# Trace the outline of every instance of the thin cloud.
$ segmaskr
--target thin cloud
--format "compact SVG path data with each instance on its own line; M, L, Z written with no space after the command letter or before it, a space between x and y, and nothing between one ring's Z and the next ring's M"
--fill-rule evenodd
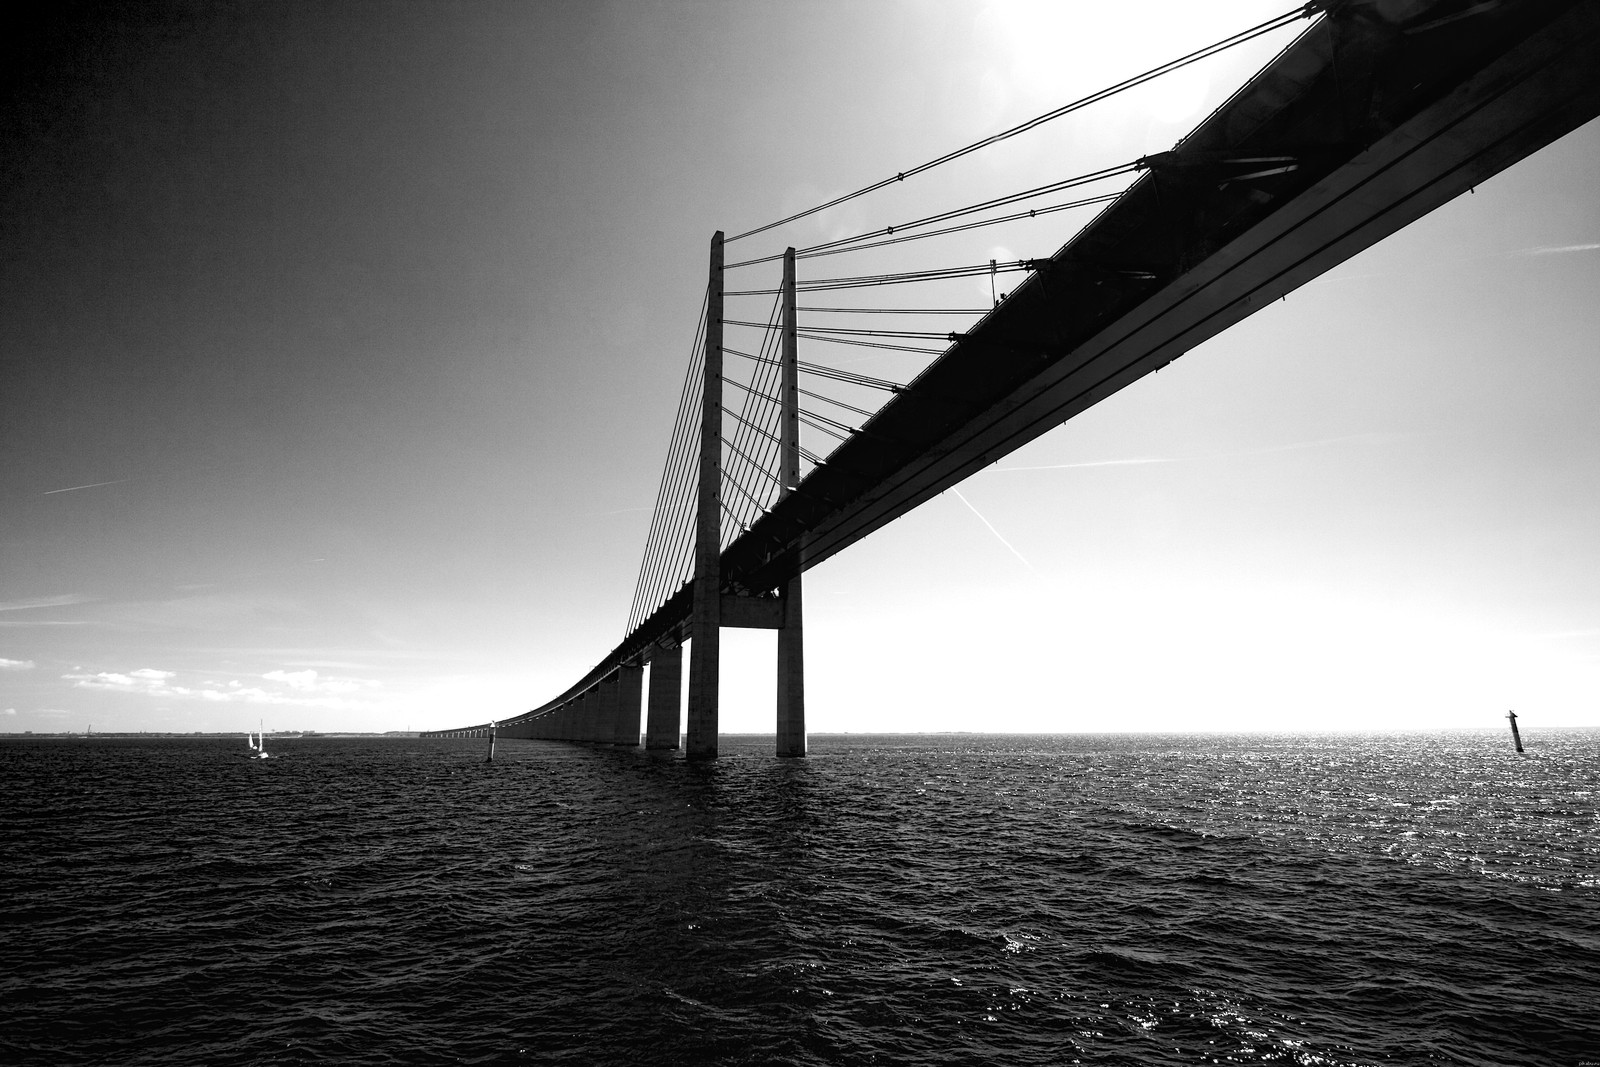
M588 517L602 517L634 513L655 511L654 507L633 507L607 511L583 513Z
M94 599L77 593L62 595L10 601L0 601L0 611L16 611L77 605Z
M204 701L210 703L236 703L345 710L370 710L370 704L341 695L378 687L379 683L361 679L319 678L315 671L293 672L274 671L262 676L266 680L287 687L288 691L245 685L235 679L222 686L207 682L198 686L175 684L177 672L152 668L142 668L126 673L105 671L62 675L63 680L72 683L73 688L126 693L154 697Z
M0 671L24 671L34 669L36 665L34 661L28 660L16 660L5 658L0 658Z
M1272 454L1331 446L1357 442L1379 442L1396 440L1413 435L1387 432L1374 432L1288 443L1259 449L1222 453L1207 458L1233 458Z
M70 621L64 620L0 620L0 627L12 627L16 628L25 627L31 628L44 627L73 626L81 626L92 625L88 622L79 620Z
M132 479L125 478L104 482L87 484L46 491L41 495L50 495L124 483Z
M1542 246L1518 250L1510 254L1514 255L1537 256L1567 254L1600 250L1600 243L1579 244L1558 246Z
M374 680L319 675L313 668L299 671L274 670L262 675L264 679L282 684L297 692L323 694L335 694L355 692L378 687L381 683Z
M1441 261L1439 265L1473 263L1499 259L1561 255L1600 251L1600 243L1577 243L1579 244L1539 246L1461 257L1454 257ZM1347 273L1336 267L1316 280L1319 285L1364 279L1404 277L1409 273L1404 271L1385 271L1361 273Z
M989 530L1000 543L1031 571L1037 572L1031 563L1008 541L997 530L971 503L958 489L952 487L952 492Z

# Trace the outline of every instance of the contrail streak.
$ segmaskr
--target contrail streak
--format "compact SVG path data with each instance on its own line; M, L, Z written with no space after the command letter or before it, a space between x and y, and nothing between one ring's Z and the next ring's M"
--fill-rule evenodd
M1176 458L1134 458L1019 467L993 467L994 472L1016 472L1091 468L1121 466L1203 462L1214 460L1249 457L1316 448L1355 442L1380 442L1413 435L1393 432L1371 432L1281 444L1255 449L1222 452L1199 456Z
M41 495L50 495L83 489L91 488L123 483L131 480L124 478L111 481L102 482L63 488L55 490L46 491Z
M1178 462L1177 460L1164 458L1133 458L1125 459L1036 466L993 468L995 472L1012 471L1027 471L1073 469L1131 465L1160 464Z
M1563 246L1547 246L1537 247L1520 250L1515 254L1530 255L1548 255L1600 250L1600 243L1588 243Z
M1038 573L1032 564L1015 549L999 532L967 499L958 489L952 487L952 492L984 524L1000 543L1031 571Z

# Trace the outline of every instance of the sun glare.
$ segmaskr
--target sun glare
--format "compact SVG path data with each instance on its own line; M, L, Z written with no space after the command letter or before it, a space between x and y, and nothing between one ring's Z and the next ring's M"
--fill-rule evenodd
M993 49L992 69L1002 77L1011 99L1058 104L1073 97L1098 90L1214 42L1230 31L1244 29L1281 12L1271 6L1249 0L1208 4L1151 0L1114 9L1085 3L997 2L989 4L977 20L978 33ZM1129 94L1128 104L1143 117L1166 125L1194 121L1213 89L1215 60L1207 60L1165 75Z

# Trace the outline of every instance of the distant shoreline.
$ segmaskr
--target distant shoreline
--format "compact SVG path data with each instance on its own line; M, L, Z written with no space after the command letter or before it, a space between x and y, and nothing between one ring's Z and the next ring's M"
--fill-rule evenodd
M78 732L42 732L36 731L0 732L0 738L195 738L237 738L244 731L197 731L189 732L167 731L108 731L89 734ZM351 737L418 737L421 731L396 731L374 732L346 731L285 731L280 733L268 733L267 737L277 740L313 739Z
M1034 736L1038 737L1095 736L1296 736L1341 735L1362 736L1472 732L1499 733L1505 731L1503 726L1448 726L1444 727L1383 729L1363 728L1302 730L1270 729L1123 730L1041 731L819 731L808 734L809 738ZM235 739L241 731L109 731L92 733L20 731L0 733L0 739L49 739L148 738ZM425 731L288 731L266 734L275 741L340 738L420 738L432 740L450 740L446 738L424 738ZM1522 727L1525 733L1559 730L1597 731L1600 726L1556 724ZM769 733L724 732L718 736L730 739L770 739L776 735ZM503 741L527 740L502 736Z

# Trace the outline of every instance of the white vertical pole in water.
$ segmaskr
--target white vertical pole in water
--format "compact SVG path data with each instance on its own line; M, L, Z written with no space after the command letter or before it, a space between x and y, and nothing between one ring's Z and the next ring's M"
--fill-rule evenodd
M491 720L491 725L490 744L487 757L485 762L492 762L494 757L495 739L497 722Z

